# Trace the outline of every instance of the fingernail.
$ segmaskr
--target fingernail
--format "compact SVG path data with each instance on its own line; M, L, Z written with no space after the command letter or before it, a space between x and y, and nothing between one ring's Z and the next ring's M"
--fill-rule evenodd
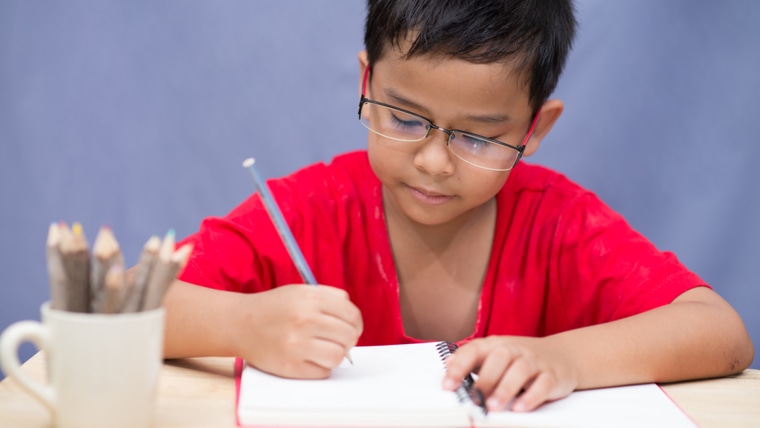
M514 403L512 407L512 410L516 412L522 412L526 411L526 405L521 401L517 401L519 402Z
M491 411L499 411L503 408L503 403L496 397L490 397L486 402L486 404L487 408Z
M444 378L443 384L443 388L447 390L454 390L457 386L457 382L450 378Z

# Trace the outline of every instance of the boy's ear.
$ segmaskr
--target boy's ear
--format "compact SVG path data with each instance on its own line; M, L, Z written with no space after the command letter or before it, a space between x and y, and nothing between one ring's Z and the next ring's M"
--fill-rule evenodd
M358 95L361 96L363 79L364 74L365 70L368 65L368 58L366 50L363 50L358 53L359 67L358 91Z
M562 113L564 108L564 105L562 101L558 99L549 99L542 105L540 115L533 133L526 146L523 156L529 156L535 153L544 137L546 136Z

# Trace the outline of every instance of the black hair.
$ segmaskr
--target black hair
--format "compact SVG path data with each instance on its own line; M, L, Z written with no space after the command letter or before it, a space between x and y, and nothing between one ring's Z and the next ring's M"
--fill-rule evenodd
M446 55L475 63L510 62L526 80L530 102L535 112L554 90L573 42L576 25L572 0L369 0L364 39L370 65L381 59L388 49L409 46L403 57L410 58L427 54Z

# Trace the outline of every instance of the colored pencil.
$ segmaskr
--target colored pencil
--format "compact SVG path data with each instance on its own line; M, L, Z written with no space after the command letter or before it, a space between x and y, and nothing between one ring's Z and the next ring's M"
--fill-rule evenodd
M142 310L150 310L155 309L161 306L164 297L169 288L185 265L192 250L192 245L185 245L175 251L175 234L174 230L170 230L166 235L163 240L146 286L144 300L143 298Z
M123 265L117 261L110 265L104 281L104 287L102 291L102 303L99 309L99 313L112 314L122 312L124 296L125 273Z
M89 246L80 223L73 223L71 230L65 223L59 223L58 229L61 234L61 238L59 247L63 266L68 280L68 284L66 310L73 312L80 312L84 313L89 312L90 293L89 286L90 259L89 252Z
M155 264L158 252L161 245L161 239L157 236L153 235L145 243L139 260L137 266L132 270L133 274L127 280L127 295L125 298L125 304L123 308L123 312L136 312L142 308L146 292L148 282Z
M74 223L71 228L64 222L50 224L46 241L46 260L51 292L50 305L52 309L74 312L115 314L155 309L161 306L166 292L187 263L193 247L190 243L176 250L174 230L170 230L163 239L152 235L144 244L139 261L133 269L126 270L122 251L110 227L104 225L99 229L90 255L90 248L80 223Z
M253 180L255 186L273 223L300 275L304 283L317 286L318 284L308 264L289 227L285 221L279 207L270 192L264 181L260 176L255 166L255 158L248 158L243 162L243 166L248 169ZM351 364L354 364L348 351L345 356Z
M102 311L102 307L105 295L105 288L106 276L111 266L115 264L124 265L123 257L117 240L108 226L102 226L97 235L93 247L93 258L90 275L91 312L98 313Z
M255 186L270 217L301 277L305 284L317 285L317 282L303 255L302 251L295 240L289 227L285 221L279 207L270 192L268 188L256 169L254 158L249 158L244 161L243 166L249 170Z
M67 310L68 300L69 285L67 276L63 264L60 248L61 234L58 224L52 223L49 227L48 235L46 245L46 257L51 296L51 308L58 310Z

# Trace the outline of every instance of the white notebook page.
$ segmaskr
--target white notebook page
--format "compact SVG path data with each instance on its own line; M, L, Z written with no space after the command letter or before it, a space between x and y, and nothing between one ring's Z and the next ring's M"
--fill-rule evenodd
M352 348L351 353L354 364L345 361L325 380L295 380L276 377L246 366L242 374L238 411L242 425L372 426L469 426L467 410L459 403L455 394L440 388L445 368L434 343ZM656 384L646 384L575 392L567 398L546 404L531 413L495 412L475 421L476 426L500 426L511 425L531 427L541 426L564 427L692 427L696 426L670 399Z

